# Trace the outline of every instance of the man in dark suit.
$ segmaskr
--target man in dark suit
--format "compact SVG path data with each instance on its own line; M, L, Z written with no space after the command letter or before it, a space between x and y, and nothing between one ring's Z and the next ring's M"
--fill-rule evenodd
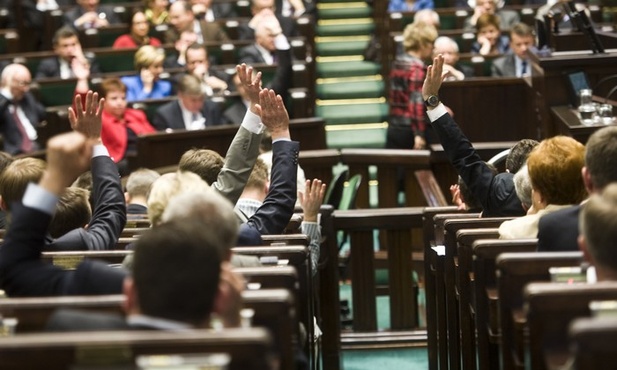
M147 197L154 181L160 177L160 174L152 170L144 168L140 168L140 169L133 171L129 176L126 183L125 199L127 204L127 219L143 219L147 214Z
M240 63L244 63L252 65L257 64L265 64L272 65L278 63L278 51L289 51L290 47L289 43L286 37L283 33L279 22L272 14L261 18L259 22L255 25L255 30L254 37L255 43L244 47L239 52L239 59Z
M100 113L91 115L79 109L75 114L72 108L69 117L75 130L80 132L96 143L91 161L93 183L92 196L92 216L86 229L79 224L72 230L56 239L46 237L45 249L52 250L106 250L113 249L126 222L126 208L118 171L106 148L100 142L101 123L100 118ZM0 193L2 197L0 204L4 210L12 212L14 203L21 199L27 187L29 182L36 182L43 176L44 166L39 159L23 158L15 161L7 168L7 172L0 180ZM94 112L97 112L96 95L90 92L86 97L86 104L90 107L94 104ZM75 107L81 107L81 97L77 95Z
M516 23L510 31L510 53L496 59L492 62L491 73L492 77L521 77L530 75L530 64L527 52L535 44L535 40L532 28L523 23Z
M76 0L77 5L64 13L64 23L65 25L79 29L96 28L106 27L112 24L119 24L121 21L114 11L112 6L106 5L99 5L99 0Z
M585 149L585 165L583 169L583 180L589 194L600 194L606 186L613 182L617 181L617 127L610 126L601 129L593 133L588 140ZM571 207L548 214L540 218L538 229L538 251L575 251L580 249L577 240L580 232L579 227L579 215L582 205L576 205Z
M165 43L174 43L182 32L188 30L193 30L197 35L197 42L201 43L208 42L224 42L229 41L229 38L223 29L215 22L208 22L196 19L191 6L189 2L184 0L177 0L169 7L169 21L172 26L165 32Z
M422 91L423 98L427 107L427 113L433 127L443 146L449 160L472 193L482 203L483 217L514 216L523 216L525 213L515 191L513 179L514 174L525 162L527 156L533 147L530 143L525 142L521 145L516 144L511 151L506 166L507 172L496 175L480 157L446 109L444 105L439 101L438 94L442 81L444 59L441 55L434 58L433 65L428 67ZM518 159L514 160L514 154Z
M46 115L45 108L35 98L29 90L31 83L31 75L29 71L25 66L18 64L11 64L2 71L0 85L0 132L4 140L4 151L12 154L29 153L40 148L36 140L38 136L37 129L41 122L45 120Z
M89 68L91 74L95 74L100 73L98 64L93 56L86 57L83 52L76 31L70 27L62 27L55 32L52 42L56 56L44 59L39 64L35 77L36 79L43 78L58 78L67 79L77 77L74 69L80 67L75 64Z
M152 121L152 124L157 130L162 131L169 129L180 129L193 130L202 129L222 124L220 109L217 104L207 99L202 89L201 82L196 76L187 74L180 79L178 86L178 100L167 103L158 108Z

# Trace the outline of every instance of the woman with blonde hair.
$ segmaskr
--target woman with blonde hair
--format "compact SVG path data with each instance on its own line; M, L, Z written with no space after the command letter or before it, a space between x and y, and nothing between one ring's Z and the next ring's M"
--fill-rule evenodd
M172 86L170 82L160 79L160 75L163 71L163 61L165 57L163 49L148 45L140 47L135 54L134 61L135 67L139 74L131 76L122 77L122 82L127 86L126 99L129 102L154 98L163 98L171 95L172 91Z

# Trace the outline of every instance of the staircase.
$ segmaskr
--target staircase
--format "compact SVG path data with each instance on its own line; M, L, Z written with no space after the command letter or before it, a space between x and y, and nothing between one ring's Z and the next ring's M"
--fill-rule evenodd
M318 18L315 41L316 47L316 115L326 119L326 130L327 144L329 148L384 148L388 106L384 94L384 79L380 73L381 68L380 64L364 60L363 55L375 27L372 8L363 1L329 0L321 0L318 5Z

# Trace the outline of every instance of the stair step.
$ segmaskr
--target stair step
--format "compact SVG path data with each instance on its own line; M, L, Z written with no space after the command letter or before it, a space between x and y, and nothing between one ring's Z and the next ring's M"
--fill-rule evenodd
M326 139L328 148L338 149L347 148L383 148L385 145L387 124L383 123L377 124L372 124L357 124L338 126L326 126ZM335 131L331 129L335 127ZM344 129L338 129L342 127Z
M322 78L345 77L369 75L373 75L379 73L381 69L380 65L376 63L362 60L358 61L340 61L328 62L318 56L316 65L318 77Z
M317 55L322 56L356 56L354 55L362 56L364 52L368 45L369 41L367 40L365 41L361 40L359 41L351 41L329 42L316 42L316 49Z
M383 79L379 75L373 76L342 78L318 79L316 89L318 99L348 99L371 98L378 98L383 96L385 88Z
M318 19L322 20L327 19L356 18L362 18L371 17L372 13L372 8L368 6L365 2L344 2L342 3L321 3L317 5Z
M355 123L364 123L385 122L390 108L383 97L378 99L350 99L331 101L333 100L317 100L316 105L316 115L323 118L328 125L346 124Z
M355 18L351 19L345 19L323 20L318 21L316 34L320 36L341 36L364 35L369 35L375 30L375 24L371 18Z

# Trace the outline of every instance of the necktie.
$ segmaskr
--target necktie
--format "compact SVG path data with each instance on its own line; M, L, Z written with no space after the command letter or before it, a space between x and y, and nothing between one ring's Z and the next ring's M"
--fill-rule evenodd
M24 153L28 153L32 151L32 143L28 136L21 120L20 119L17 111L18 105L14 102L13 118L21 136L22 140L20 149Z
M527 71L527 61L525 60L523 60L521 66L521 77L525 75L526 75Z

